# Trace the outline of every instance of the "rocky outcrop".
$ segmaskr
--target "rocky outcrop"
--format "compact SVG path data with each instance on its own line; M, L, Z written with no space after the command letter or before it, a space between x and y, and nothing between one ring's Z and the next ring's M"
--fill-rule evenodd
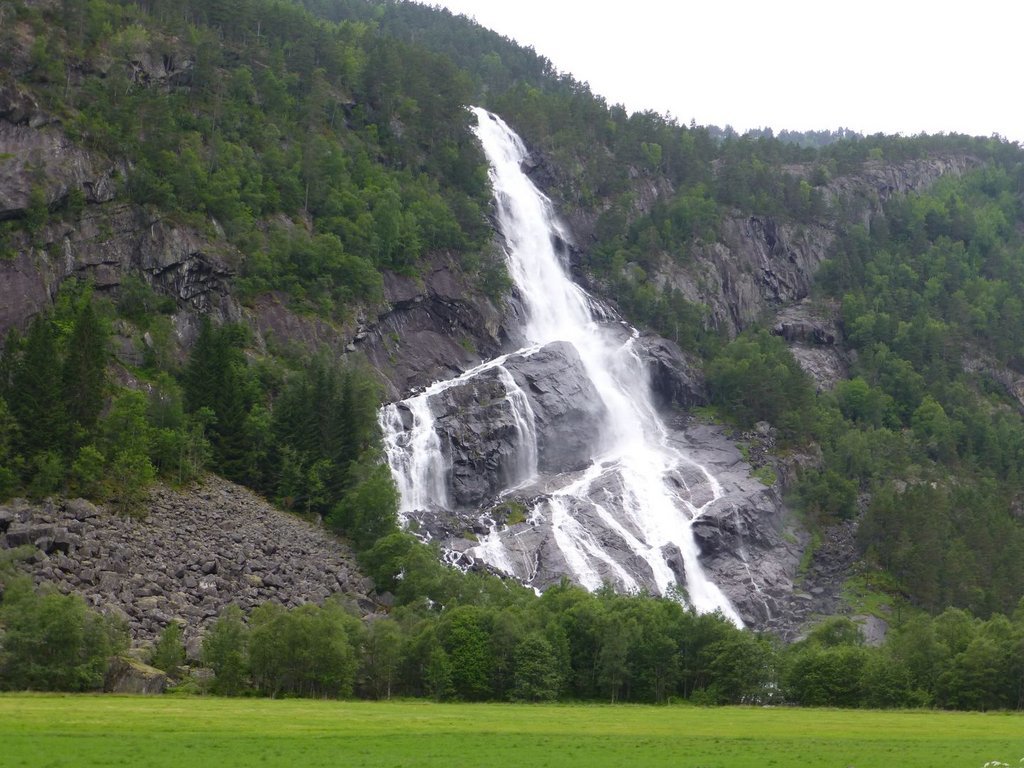
M436 253L424 266L422 277L418 278L390 273L384 273L385 308L375 320L355 333L351 350L362 352L381 375L387 387L385 399L399 399L412 390L442 379L450 378L497 354L507 340L504 313L491 300L481 294L454 262L450 255Z
M772 328L772 333L783 338L789 345L792 353L799 364L813 379L819 390L828 390L849 377L850 354L841 345L841 335L836 321L839 311L837 305L828 303L816 304L806 299L797 304L786 308L779 312Z
M516 456L522 448L514 414L507 390L496 369L489 369L440 394L432 403L437 417L435 427L441 441L442 451L449 460L451 468L449 487L452 502L458 508L472 508L493 495L515 479L509 475Z
M858 552L855 543L856 522L844 521L825 528L822 532L820 541L812 553L806 571L802 573L793 589L779 601L779 611L766 622L766 628L789 641L796 640L813 622L821 617L850 612L842 597L842 590L847 580L857 572Z
M927 189L942 177L951 175L959 176L981 165L980 159L967 155L948 154L896 163L869 159L857 173L839 176L829 181L823 189L826 200L831 203L841 201L848 207L859 203L867 224L871 213L878 211L881 203L893 197Z
M600 444L600 425L604 418L604 405L584 370L577 350L568 342L555 342L532 352L507 356L502 366L494 366L463 379L432 397L431 404L441 448L450 468L450 499L458 509L473 508L492 498L502 489L517 482L518 461L524 451L536 449L537 468L544 473L572 472L584 467ZM516 410L528 408L532 415L529 435L522 434L525 414ZM519 392L529 402L515 404L510 394Z
M802 546L777 490L758 481L732 441L720 429L681 418L671 428L671 441L696 463L679 476L679 485L694 505L702 506L711 499L712 490L698 464L706 468L719 482L721 495L693 522L692 529L700 550L700 563L707 576L720 587L748 626L795 633L799 625L790 626L785 619ZM651 566L639 555L624 533L632 525L627 515L614 525L600 508L558 493L558 489L580 480L580 473L541 474L535 482L506 494L500 503L476 515L466 511L457 516L431 515L424 529L442 542L450 561L464 567L498 570L541 590L558 582L572 569L558 540L563 534L598 543L609 560L595 562L597 580L621 588L626 585L658 592ZM611 510L621 505L623 488L613 467L606 467L592 480L590 496ZM681 553L667 550L662 553L681 584L687 577ZM553 497L561 504L572 504L568 517L552 508Z
M49 582L63 592L80 592L91 606L125 618L135 642L153 640L172 619L183 624L186 645L195 646L202 631L232 602L247 610L270 599L290 607L339 595L367 611L373 608L370 583L361 576L346 545L319 527L275 509L244 488L211 476L203 486L182 492L159 487L152 492L143 519L119 516L82 500L53 501L36 504L19 501L0 507L0 518L9 521L5 534L0 535L0 548L28 545L36 550L21 566L38 583Z
M600 425L605 417L605 407L586 371L575 347L567 342L553 342L532 354L509 356L505 366L528 395L536 421L538 466L540 472L562 472L578 470L584 466L600 447Z
M715 241L695 244L690 262L685 266L665 264L658 275L662 284L675 287L686 299L706 305L712 325L734 335L754 323L772 319L777 311L807 298L816 270L828 256L835 234L826 215L816 222L800 224L781 222L770 216L731 216L722 221ZM882 203L894 196L926 189L944 176L964 174L981 163L968 155L945 155L895 164L871 160L855 173L837 177L818 189L826 202L860 218L866 226L872 214L881 210ZM802 167L788 169L796 175L805 174L809 169Z
M692 355L683 351L674 342L653 334L645 334L639 338L637 348L641 359L646 365L653 395L657 406L662 409L679 408L687 410L708 404L708 398L702 370L699 361Z
M116 290L129 274L142 278L160 294L173 296L182 311L219 314L224 319L239 319L239 309L230 298L229 282L239 255L221 240L127 203L115 202L122 181L131 169L82 146L66 134L59 120L43 111L32 95L12 84L0 84L0 220L27 218L34 207L44 205L51 211L63 210L63 217L50 216L45 225L32 232L16 230L7 233L0 270L3 299L0 303L0 335L12 327L24 328L33 316L49 308L61 283L70 276L91 282L99 292ZM138 71L156 73L174 62L149 62Z
M269 292L258 297L243 310L249 324L256 332L256 337L265 351L292 353L301 353L311 350L328 350L338 356L354 350L354 346L348 349L352 336L349 328L328 321L318 316L298 313L290 307L287 295L280 292Z
M163 693L169 682L167 674L160 670L131 658L121 656L110 659L104 682L104 691L110 693L140 695L153 695Z
M232 250L224 245L217 245L195 231L153 216L128 203L87 207L79 220L73 223L48 225L37 237L44 245L36 248L25 238L13 259L0 261L0 283L11 288L3 293L11 299L0 305L0 334L11 327L22 326L35 314L49 307L61 282L71 276L91 282L99 292L116 290L129 274L143 279L160 294L173 296L181 309L213 314L237 320L239 311L230 296L229 282L233 272L228 259L234 260Z
M770 217L726 217L721 223L717 241L694 244L692 260L688 264L664 263L656 277L662 285L673 288L688 300L706 306L711 325L733 335L755 323L768 319L774 312L809 295L814 272L826 257L834 234L822 225L797 225L781 223Z
M1017 402L1019 410L1024 411L1024 374L1001 364L991 356L981 354L975 349L972 354L965 355L961 363L962 367L965 372L988 378L1003 388L1007 395Z
M42 110L30 94L9 84L0 86L0 220L24 217L32 202L33 190L42 193L45 204L53 207L65 201L72 192L80 192L85 203L103 203L113 199L116 189L113 178L121 169L82 148L68 138L53 118Z
M826 214L809 223L787 223L769 215L733 215L722 218L714 240L695 241L683 265L666 256L651 277L659 285L676 289L687 300L706 306L709 325L732 336L756 323L772 321L776 312L807 297L817 268L827 257L835 237L831 215ZM961 175L980 165L978 158L961 154L948 154L896 163L869 160L855 172L837 176L817 188L825 204L861 220L866 225L886 200L896 196L924 190L946 175ZM562 203L561 207L580 251L586 251L594 241L601 210L584 210L573 199L574 182L539 152L531 156L528 172L535 183ZM672 185L660 177L633 167L628 173L628 194L620 197L631 200L631 208L624 212L628 220L649 213L657 201L669 199L674 193ZM814 168L808 165L791 165L782 170L796 177L810 179Z
M707 575L728 597L748 627L764 628L783 613L782 606L791 593L801 550L798 536L794 535L795 522L788 513L776 486L769 487L753 476L751 468L734 444L717 428L704 424L692 423L681 426L680 439L685 440L689 454L711 471L722 486L722 497L693 522L691 529L700 550L701 564Z

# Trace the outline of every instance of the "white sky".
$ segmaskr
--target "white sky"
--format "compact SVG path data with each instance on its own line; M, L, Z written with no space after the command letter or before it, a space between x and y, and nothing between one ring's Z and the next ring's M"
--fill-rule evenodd
M985 136L995 133L1024 143L1024 4L1017 0L842 0L778 0L774 2L745 0L423 0L466 15L549 58L557 69L589 83L592 91L631 110L652 109L687 123L730 125L740 131L765 126L795 130L849 128L865 133L954 132Z

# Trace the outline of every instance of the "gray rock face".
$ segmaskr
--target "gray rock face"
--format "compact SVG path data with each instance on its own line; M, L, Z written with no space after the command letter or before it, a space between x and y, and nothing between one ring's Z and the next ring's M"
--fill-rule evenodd
M69 276L89 281L100 291L116 291L127 275L139 276L161 294L173 296L182 309L234 316L239 313L230 298L229 280L233 272L210 242L194 231L153 218L134 205L109 204L99 208L90 206L75 227L66 230L53 223L40 234L48 246L38 250L25 242L14 259L0 260L0 284L4 285L4 302L0 302L0 332L25 325L31 317L49 307L60 283Z
M855 543L855 533L856 525L854 521L844 521L823 530L820 544L814 552L801 584L782 597L778 609L764 626L787 640L798 639L802 631L817 617L833 615L849 609L843 605L842 590L847 580L857 573L858 553ZM866 635L867 639L876 638L880 627L864 627L875 635Z
M507 469L511 460L520 448L511 405L504 384L499 380L496 370L486 371L458 386L451 388L435 399L436 422L435 427L440 437L444 454L450 457L452 472L450 487L453 502L459 507L472 507L495 494L510 481Z
M695 245L694 260L685 267L667 263L661 270L661 281L676 288L686 299L703 304L708 308L711 324L734 335L786 305L805 298L809 293L814 272L827 255L834 234L824 226L813 224L800 227L780 223L769 217L734 217L722 220L718 241Z
M488 369L444 391L432 399L436 430L451 468L451 494L455 506L463 509L477 506L518 480L511 475L516 457L524 448L507 388L497 369ZM565 342L555 342L530 355L512 355L507 358L504 367L526 395L535 419L538 470L550 473L579 470L588 461L600 440L599 427L604 415L604 405L583 369L576 348Z
M374 608L367 595L373 586L361 576L346 545L322 529L276 509L241 487L211 476L204 486L181 492L158 488L152 492L144 519L124 518L82 500L37 505L19 501L0 507L0 518L11 520L6 537L9 548L22 543L37 547L36 555L19 566L39 583L50 582L64 593L79 592L92 607L124 617L136 643L155 639L171 619L182 621L186 643L196 643L204 630L229 603L248 610L270 599L289 606L321 601L334 594L350 600L365 611Z
M681 350L674 342L653 334L641 336L638 344L641 357L647 365L651 388L655 396L657 405L663 409L677 408L690 409L707 404L708 400L703 374L696 359Z
M12 327L25 327L33 316L49 308L61 282L71 276L91 282L100 291L116 291L127 274L141 277L159 293L175 297L181 309L237 318L240 313L229 297L230 262L237 258L233 249L189 228L172 224L133 205L114 202L119 181L129 170L72 142L56 119L46 114L29 94L11 85L0 85L0 172L0 220L26 217L34 191L40 191L51 209L77 194L84 205L77 219L50 222L31 237L19 230L9 234L7 245L15 257L0 259L0 284L3 288L0 304L0 335ZM139 62L136 73L142 80L159 79L159 71L174 62Z
M1007 394L1017 402L1020 409L1024 412L1024 375L1017 371L1000 364L997 360L976 351L972 354L967 355L962 359L961 364L964 371L989 377L993 381L1003 387Z
M0 88L0 120L15 126L26 125L32 128L37 128L51 121L42 110L34 97L10 84L2 84Z
M708 576L729 598L749 627L764 628L781 613L781 606L792 591L801 549L791 530L795 524L782 502L777 487L767 487L751 476L751 466L742 459L736 446L717 428L701 424L688 424L681 431L681 437L694 457L711 470L722 486L723 496L692 524L691 528L700 550L701 565Z
M0 156L6 158L0 164L0 220L22 217L28 209L33 188L42 185L48 205L55 205L66 199L72 191L81 191L86 202L101 203L112 200L115 192L113 177L116 170L111 163L101 161L90 153L75 145L28 94L9 85L0 87Z
M537 423L538 467L541 472L561 472L578 470L589 461L600 442L600 425L605 417L605 407L592 383L584 371L582 362L575 348L567 342L553 342L530 356L516 355L510 356L505 366L528 395Z
M661 279L681 292L685 298L707 305L713 326L726 330L732 335L807 297L816 270L827 257L835 236L833 229L825 223L785 224L766 216L737 217L724 219L716 242L696 245L692 264L684 268L669 264L661 270ZM976 158L963 155L951 155L893 164L870 162L858 173L836 178L820 189L824 199L858 212L866 225L884 201L894 196L927 188L946 175L961 175L980 164ZM802 165L786 169L797 176L806 175L810 169Z
M672 430L672 442L713 474L721 486L721 496L693 522L692 529L700 551L700 564L706 575L724 592L747 626L796 632L785 619L794 588L793 584L801 548L776 488L768 488L752 477L750 466L743 461L736 446L718 429L707 425L679 423ZM621 588L658 590L651 566L626 538L640 535L628 517L619 515L617 523L610 523L604 511L562 498L562 503L573 503L572 516L580 525L565 529L550 505L553 491L579 479L577 473L542 474L535 483L503 497L502 502L474 518L467 513L446 521L435 517L427 527L449 551L452 561L467 568L495 568L541 590L558 582L571 569L557 540L563 534L591 539L611 558L595 566L598 580ZM605 511L621 507L623 489L615 472L605 471L594 482L591 497L603 500ZM714 498L703 474L695 468L681 471L677 481L697 507ZM671 545L662 554L680 584L686 577L682 554ZM524 520L508 524L509 505L525 510ZM464 531L472 530L481 541L463 539Z
M847 176L840 176L828 182L824 189L825 197L830 201L838 199L861 200L865 202L866 217L883 202L895 196L927 189L942 177L950 175L959 176L982 164L977 158L963 155L941 155L894 164L881 161L868 161L860 172Z
M837 326L838 307L833 305L814 306L809 300L804 300L778 313L772 332L786 340L796 360L815 382L819 389L831 389L839 382L849 377L849 356L839 344L841 334Z
M660 285L677 289L685 299L706 306L711 326L734 336L753 324L771 319L777 311L808 296L815 271L826 258L836 235L826 217L809 224L787 224L768 216L733 216L723 219L714 241L696 241L685 266L666 258L651 277ZM858 172L833 179L818 189L825 201L857 213L866 225L884 201L898 195L926 189L945 175L961 175L981 164L977 158L959 153L891 164L869 161ZM628 176L633 208L628 214L632 218L649 213L656 203L667 199L676 191L666 180L634 168ZM532 160L531 178L554 199L560 197L559 190L572 190L574 182L542 156ZM567 205L563 208L575 211L568 219L577 242L584 251L594 239L600 212L581 212L578 205ZM797 177L809 179L813 169L806 165L792 165L783 170Z
M353 348L366 356L386 382L388 399L400 399L412 389L455 376L496 355L508 339L502 311L470 284L449 256L438 254L426 261L422 280L391 273L384 274L385 308L373 322L354 335Z

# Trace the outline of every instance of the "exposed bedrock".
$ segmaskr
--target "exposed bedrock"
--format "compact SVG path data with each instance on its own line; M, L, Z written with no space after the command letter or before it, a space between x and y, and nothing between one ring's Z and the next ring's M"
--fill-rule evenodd
M512 474L516 458L524 449L509 396L509 388L497 368L490 368L438 394L430 403L436 417L435 427L441 440L442 451L450 461L452 498L458 508L475 507L518 480ZM529 355L510 355L503 366L526 396L533 414L538 468L541 472L554 473L578 469L586 464L599 441L604 405L586 374L576 349L566 342L554 342Z
M535 482L507 494L478 514L467 510L451 515L435 512L422 528L450 550L453 561L465 567L488 568L509 574L539 590L558 583L571 569L558 537L564 533L591 542L609 557L595 564L598 583L607 583L620 590L659 592L650 564L636 553L636 525L620 513L612 523L606 511L623 507L622 487L614 468L609 467L594 480L589 498L600 500L600 505L559 494L560 489L580 480L582 472L541 473ZM777 492L751 476L751 470L732 441L717 427L693 423L679 426L671 432L674 443L713 474L721 486L722 494L691 526L700 552L700 563L707 576L720 587L749 627L779 626L779 616L794 588L793 581L801 549ZM695 468L679 471L678 483L686 488L693 505L701 505L712 496L705 475ZM684 559L672 544L661 552L679 585L685 583ZM563 512L552 505L552 500L568 505Z

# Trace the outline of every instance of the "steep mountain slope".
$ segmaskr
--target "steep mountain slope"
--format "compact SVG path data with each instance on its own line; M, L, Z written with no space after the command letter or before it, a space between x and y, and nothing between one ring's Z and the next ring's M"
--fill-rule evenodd
M531 146L530 175L555 202L572 235L563 244L575 276L629 320L670 340L649 363L662 403L688 409L711 402L718 420L733 429L747 458L737 471L769 481L773 546L784 552L779 603L797 576L795 550L819 528L860 526L856 551L838 555L844 564L860 556L894 574L899 592L933 611L952 603L983 613L1011 610L1022 589L1020 403L1012 396L1020 377L1021 150L1016 145L964 137L856 138L811 151L762 137L727 137L609 105L543 59L452 15L404 3L134 2L13 2L0 30L0 332L29 330L32 319L54 309L60 354L67 354L71 277L107 301L116 375L125 386L181 401L175 429L208 439L213 468L284 504L323 515L366 548L390 525L385 478L375 472L369 390L312 373L296 385L311 350L373 365L388 401L509 349L522 315L486 217L491 193L465 104L479 102L502 114ZM118 461L113 438L73 435L64 449L38 449L21 422L15 439L0 446L3 492L43 494L66 489L91 446L108 472ZM244 331L221 340L234 351L222 380L232 402L203 402L183 365L203 335L202 316ZM312 426L296 402L331 391L339 414L349 414L343 392L362 392L358 445L342 445L342 417ZM812 566L802 587L832 611L843 575ZM932 508L940 511L934 537L916 540ZM12 374L0 383L16 417L31 410L12 399ZM814 381L797 376L782 339ZM463 521L445 521L437 533L461 534ZM7 344L5 354L17 369L23 347ZM727 520L705 542L731 539ZM380 502L380 521L355 514ZM787 633L806 613L788 608ZM286 406L302 416L289 430ZM741 334L771 328L775 337Z

